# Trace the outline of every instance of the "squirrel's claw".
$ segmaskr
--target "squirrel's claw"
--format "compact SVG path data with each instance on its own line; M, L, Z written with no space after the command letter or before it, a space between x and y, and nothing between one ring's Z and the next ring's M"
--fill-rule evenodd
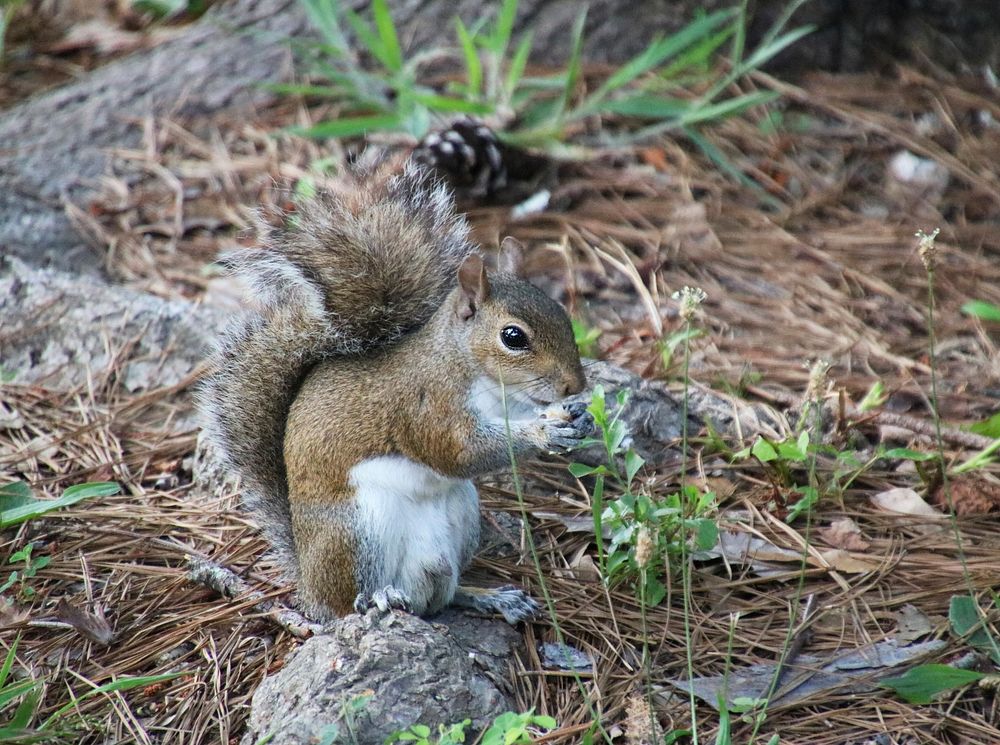
M551 451L571 449L580 445L585 438L592 434L594 426L593 418L584 406L568 405L565 409L571 418L567 421L551 420L546 420L545 424L546 432L546 447Z
M380 613L388 613L392 608L412 613L411 601L405 593L392 586L387 586L368 595L364 593L359 593L354 602L355 611L362 614L372 608L377 608Z

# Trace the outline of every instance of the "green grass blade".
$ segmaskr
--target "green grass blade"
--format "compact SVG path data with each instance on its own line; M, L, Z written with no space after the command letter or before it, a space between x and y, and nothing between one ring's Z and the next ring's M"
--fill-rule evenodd
M335 8L340 4L334 0L300 0L310 24L316 29L327 44L340 50L347 50L349 46L340 24Z
M791 31L778 37L768 44L758 47L747 59L745 63L741 66L741 70L752 70L757 69L779 53L800 39L814 31L815 27L810 24Z
M493 107L489 104L435 94L429 94L413 93L413 100L434 111L445 113L461 113L483 115L492 113Z
M386 66L390 69L397 72L401 70L403 65L403 57L396 30L388 7L387 0L373 0L372 11L381 46L386 59Z
M698 19L671 36L654 41L641 53L614 72L578 109L583 116L589 115L608 94L625 86L643 74L663 64L667 60L694 44L708 37L723 23L732 18L734 11L730 9L716 12Z
M107 683L85 692L68 703L49 716L39 729L47 729L60 718L74 709L81 702L89 698L107 693L122 692L174 679L186 674L186 671L156 675L125 678Z
M691 128L684 128L685 133L713 163L736 182L748 187L758 194L761 200L773 207L778 208L782 207L780 201L767 192L755 181L747 176L732 164L728 157L713 144Z
M398 114L388 114L375 116L353 117L320 123L308 128L295 127L288 130L297 135L318 139L329 138L345 138L361 136L370 131L394 130L399 128L401 120Z
M36 714L42 692L40 681L34 681L35 685L32 688L24 697L16 709L11 719L6 726L12 729L19 730L24 730L29 727Z
M738 96L713 104L694 108L681 117L681 123L686 126L707 121L716 121L739 114L752 107L769 103L778 98L779 94L773 91L756 91L754 92Z
M666 80L672 80L688 69L697 67L707 69L710 65L712 56L735 32L735 25L730 25L718 32L701 40L687 49L669 64L666 68L659 72L660 77Z
M262 87L267 90L283 95L295 95L299 96L332 99L339 99L345 97L350 91L343 86L276 83L265 83Z
M748 0L741 0L734 24L734 31L730 57L732 65L738 67L741 63L745 47L748 12Z
M116 494L120 491L120 487L117 483L109 482L95 482L77 485L69 488L59 498L52 500L35 500L12 509L0 511L0 531L89 498L103 496L110 496Z
M386 53L381 40L376 31L371 28L366 21L357 14L351 11L346 11L345 16L360 44L388 70L392 70L391 59Z
M21 637L20 632L11 645L11 647L7 654L3 664L0 668L0 689L2 689L5 684L14 663L16 652Z
M491 51L501 59L506 55L506 51L511 37L516 18L518 4L518 0L503 0L497 16L496 26L489 43Z
M22 681L13 683L0 690L0 708L4 707L11 701L31 690L41 685L40 681L29 679Z
M810 0L792 0L785 8L761 39L759 48L770 46L777 37L789 22L798 9Z
M576 84L580 77L582 66L582 50L584 37L583 33L587 15L587 6L584 7L574 22L571 38L571 53L566 71L564 87L554 113L556 127L561 129L566 111Z
M1000 306L981 300L975 300L964 303L961 307L961 311L968 315L974 316L983 320L994 322L1000 322Z
M467 90L469 94L478 96L482 91L482 82L483 78L482 65L472 35L460 18L456 16L455 20L456 30L462 50L465 64L467 81Z
M533 36L531 32L527 32L519 43L514 55L509 65L505 79L505 85L506 97L508 100L513 97L514 93L521 81L532 48Z
M671 117L679 117L691 108L691 102L681 99L674 99L663 96L639 94L627 98L605 102L600 107L598 111L646 119L665 119Z

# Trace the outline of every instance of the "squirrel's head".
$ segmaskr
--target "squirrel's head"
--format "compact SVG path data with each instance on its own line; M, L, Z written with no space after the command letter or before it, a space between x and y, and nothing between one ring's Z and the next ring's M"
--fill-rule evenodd
M507 238L501 249L499 272L488 274L481 257L474 254L467 257L458 269L458 286L453 294L453 310L464 329L471 353L478 362L482 373L540 404L547 404L583 390L586 382L569 318L563 307L535 287L515 275L521 249L515 240Z

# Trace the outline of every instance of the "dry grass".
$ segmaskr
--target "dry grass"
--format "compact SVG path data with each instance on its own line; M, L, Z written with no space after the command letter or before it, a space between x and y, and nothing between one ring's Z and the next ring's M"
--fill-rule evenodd
M714 129L712 140L745 172L757 178L772 198L726 179L696 151L666 139L624 165L599 161L566 169L552 202L560 208L511 225L505 209L473 207L470 214L484 243L510 231L531 244L530 268L599 329L602 355L648 376L676 377L677 369L663 370L655 341L680 327L670 291L693 284L708 292L692 362L692 377L793 409L807 386L806 360L830 360L833 409L847 411L877 378L886 384L896 429L881 431L930 448L925 280L912 237L917 228L942 227L937 278L942 413L950 424L981 419L997 410L1000 375L997 331L958 313L960 305L973 297L1000 304L1000 111L993 93L974 81L942 81L903 69L895 79L814 76L800 87L779 85L794 106L785 112L786 127L769 134L755 121L729 121ZM51 495L80 480L113 479L125 485L124 495L81 504L3 535L4 556L31 540L54 561L32 582L39 594L3 619L5 645L22 632L19 665L48 681L45 711L117 676L183 671L172 683L83 703L81 741L234 743L242 730L249 695L296 641L253 613L250 602L224 601L184 580L185 555L214 556L270 595L285 593L261 555L263 546L232 495L211 499L190 483L194 435L170 431L171 410L190 405L168 390L133 400L116 388L110 371L94 371L96 385L69 395L11 384L0 388L2 399L28 423L20 430L0 430L0 470ZM250 123L218 121L209 126L145 121L146 143L140 151L123 153L100 198L76 214L121 280L150 291L198 299L218 285L201 270L219 251L245 242L249 204L267 214L286 203L288 187L321 152L313 145L265 134L306 114L286 107ZM900 607L911 603L933 620L935 637L948 638L948 600L966 587L952 531L876 512L867 497L889 486L918 484L907 471L870 472L841 498L822 501L810 527L782 523L783 499L759 469L698 451L691 463L721 493L723 510L745 515L744 527L787 549L822 543L815 532L840 516L852 516L871 545L862 555L877 568L859 575L810 567L800 590L817 604L805 652L827 657L893 636ZM628 591L605 589L578 560L594 551L588 538L547 517L532 525L564 635L598 662L582 681L609 730L640 718L642 628L638 604ZM972 688L925 707L909 706L884 693L821 696L770 711L762 733L779 732L783 742L841 745L888 733L891 742L982 743L1000 739L994 694ZM695 566L691 600L695 675L778 658L794 615L798 568L772 578L710 562ZM555 715L563 727L544 742L579 742L589 717L572 676L543 669L534 642L554 639L548 623L526 627L527 653L512 666L518 706ZM687 676L679 584L674 583L665 602L648 613L655 702L667 731L689 724L687 704L665 681ZM970 583L985 600L997 585L1000 542L993 515L966 515L959 520ZM569 516L587 515L588 495L560 464L532 464L528 509ZM901 148L936 158L951 169L952 183L939 195L915 195L886 186L886 161ZM41 625L61 597L80 608L104 607L118 635L105 649L74 632ZM539 588L526 554L519 561L481 562L480 568ZM965 487L971 494L996 490L998 469L993 466ZM486 488L483 502L492 509L517 510L510 493ZM675 490L681 475L671 468L647 476L655 490ZM712 741L719 716L700 707L701 741ZM879 437L878 422L839 421L843 430ZM727 655L730 616L739 612L732 656ZM745 743L750 727L736 722L733 741ZM636 267L630 279L607 258ZM937 115L937 126L920 124L927 111ZM954 641L941 658L965 651Z

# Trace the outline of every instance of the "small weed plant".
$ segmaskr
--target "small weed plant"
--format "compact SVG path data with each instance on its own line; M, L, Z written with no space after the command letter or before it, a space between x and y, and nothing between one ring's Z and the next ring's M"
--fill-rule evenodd
M523 713L507 712L497 716L478 741L482 745L527 745L534 742L534 736L553 729L557 726L556 720L550 717L534 714L534 709ZM471 725L471 720L467 719L462 722L450 725L439 725L437 733L433 735L430 726L417 724L395 733L386 741L388 745L392 743L413 743L413 745L455 745L466 742L466 728Z
M738 114L776 99L776 92L732 93L734 83L810 32L808 27L783 32L790 16L803 0L794 0L755 50L744 55L746 18L742 9L728 9L700 15L674 34L657 40L594 86L588 88L582 60L586 9L582 9L569 31L571 53L563 71L529 76L527 63L533 47L531 33L513 40L518 0L501 0L494 14L469 26L455 18L455 44L405 56L387 0L374 0L370 7L371 22L349 9L342 0L300 0L321 41L299 45L309 84L279 86L278 90L337 102L339 115L300 132L313 137L352 137L380 131L404 132L418 139L427 133L434 119L463 114L486 117L495 125L511 125L499 134L510 143L564 152L566 139L585 124L606 117L639 123L612 138L619 146L670 130L692 132L691 128ZM431 81L427 69L445 62L463 71L447 82ZM731 41L731 60L725 72L719 72L715 54ZM684 84L698 83L700 95L685 93Z
M949 620L952 633L988 658L996 667L1000 667L1000 644L991 632L987 614L981 607L964 554L962 533L955 512L949 477L983 467L992 461L1000 446L1000 433L989 429L994 423L992 418L979 424L986 435L998 438L981 452L950 470L942 468L940 472L941 484L947 502L958 555L961 562L966 589L965 594L953 596L950 601ZM994 689L996 676L973 670L962 669L942 664L927 664L914 667L901 676L882 680L880 685L891 690L908 702L916 704L930 704L940 694L979 683ZM938 399L937 376L937 345L935 325L936 298L935 293L935 274L938 250L935 242L940 230L930 232L917 231L918 252L926 273L928 294L927 305L928 349L931 377L930 397L931 411L934 420L937 451L935 455L940 463L945 463L944 445ZM992 315L995 306L980 302L965 304L962 310L983 320L1000 320L1000 314ZM992 592L993 611L1000 609L1000 596Z
M51 556L32 556L33 544L29 543L9 557L8 564L24 564L21 568L11 572L6 581L0 584L0 594L5 593L12 588L16 588L16 594L20 599L29 600L35 596L36 591L31 585L31 581L39 571L47 566L51 561Z
M645 461L627 444L628 432L621 416L628 399L627 392L619 391L610 407L603 386L594 387L588 409L592 416L599 436L589 444L599 444L604 448L605 463L595 466L573 462L569 468L576 478L593 477L594 482L591 494L595 536L597 541L599 565L608 584L627 583L651 605L658 605L667 594L663 579L675 559L680 559L682 542L690 542L694 551L714 547L718 537L718 528L713 516L716 510L715 494L700 492L691 485L661 498L654 497L639 485L636 478ZM605 499L605 490L609 481L622 493L616 499ZM606 551L603 544L604 533L610 534L610 543Z

